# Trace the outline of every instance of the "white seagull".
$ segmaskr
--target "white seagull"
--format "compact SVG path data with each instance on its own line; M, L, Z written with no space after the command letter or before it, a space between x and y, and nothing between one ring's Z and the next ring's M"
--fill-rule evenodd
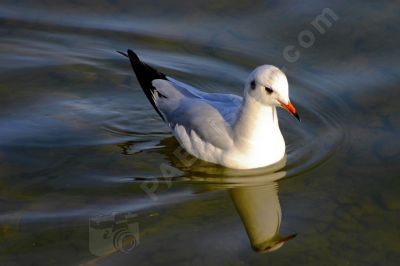
M138 81L148 99L162 119L167 123L176 139L187 152L200 159L234 169L249 169L262 167L273 164L281 160L285 154L285 142L279 127L276 107L283 107L299 120L300 119L296 110L289 100L288 82L284 73L276 67L271 65L261 65L251 72L245 84L243 97L231 94L207 93L165 75L141 61L133 51L128 49L127 53L118 52L129 58Z

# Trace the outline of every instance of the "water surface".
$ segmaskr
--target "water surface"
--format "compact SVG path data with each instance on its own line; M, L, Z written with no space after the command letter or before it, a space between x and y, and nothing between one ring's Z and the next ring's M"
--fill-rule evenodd
M357 1L350 4L345 1L297 3L290 1L174 1L167 3L156 1L5 1L0 7L0 265L72 265L81 264L116 265L189 265L285 265L289 264L358 265L374 264L393 265L400 259L399 228L400 213L399 118L399 4L395 1ZM284 68L289 80L291 97L302 118L301 124L283 111L279 111L280 124L287 144L287 157L276 166L246 171L231 170L187 157L182 161L178 144L146 99L132 73L129 62L114 51L133 49L146 61L169 75L205 90L241 94L243 82L254 67L266 63ZM311 22L327 8L337 17L320 32ZM293 234L298 235L275 251L260 254L258 247ZM291 44L291 52L299 52L295 61L283 53ZM124 252L114 249L124 243L133 245ZM314 39L299 38L305 34Z

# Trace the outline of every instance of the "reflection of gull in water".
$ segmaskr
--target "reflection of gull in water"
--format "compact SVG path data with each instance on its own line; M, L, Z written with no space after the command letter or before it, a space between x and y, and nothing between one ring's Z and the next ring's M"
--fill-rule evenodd
M278 188L277 183L274 182L260 186L237 187L230 190L230 194L233 201L245 227L253 249L258 252L266 252L275 250L281 247L286 242L294 237L296 235L290 235L286 237L282 237L279 235L279 231L281 223L281 209L278 197Z
M282 215L278 195L278 185L276 181L282 178L286 175L286 171L276 171L286 165L286 158L285 158L277 164L263 169L263 174L252 171L243 171L241 176L227 176L219 178L211 177L192 177L190 180L206 184L206 190L219 190L224 189L228 190L238 212L244 225L252 246L255 251L260 252L268 252L276 250L289 240L295 237L294 234L282 237L279 233Z
M231 197L244 225L253 249L258 252L268 252L276 250L289 240L295 237L295 235L283 236L279 234L281 223L282 214L278 196L278 185L276 181L286 176L287 172L283 170L286 165L286 155L282 160L275 164L262 168L246 170L236 170L217 166L206 162L198 161L190 167L191 172L187 175L183 172L171 166L169 166L177 171L170 172L178 176L165 177L153 180L157 185L159 181L171 185L171 181L197 184L192 188L198 193L222 190L227 190ZM168 147L165 151L172 151L176 147L177 143L168 141L171 139L164 139L161 144ZM171 153L166 152L167 157L171 160L172 164L182 166L177 158Z

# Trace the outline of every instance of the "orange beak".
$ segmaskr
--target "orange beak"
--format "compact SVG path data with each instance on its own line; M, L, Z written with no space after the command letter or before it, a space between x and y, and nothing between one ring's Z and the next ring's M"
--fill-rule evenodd
M300 121L300 118L298 114L296 109L292 103L290 102L287 104L284 103L280 101L278 101L282 107L292 114L295 117Z

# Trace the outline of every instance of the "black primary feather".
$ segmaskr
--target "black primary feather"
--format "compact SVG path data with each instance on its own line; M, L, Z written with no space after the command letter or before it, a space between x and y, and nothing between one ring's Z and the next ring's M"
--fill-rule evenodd
M156 79L162 79L167 80L166 75L160 72L141 61L137 55L132 50L128 49L127 54L118 50L117 52L124 56L128 57L131 63L133 70L136 75L138 81L148 99L154 108L164 121L164 118L160 111L157 107L155 103L152 94L156 94L160 97L168 98L167 97L158 92L156 88L152 85L152 81Z

